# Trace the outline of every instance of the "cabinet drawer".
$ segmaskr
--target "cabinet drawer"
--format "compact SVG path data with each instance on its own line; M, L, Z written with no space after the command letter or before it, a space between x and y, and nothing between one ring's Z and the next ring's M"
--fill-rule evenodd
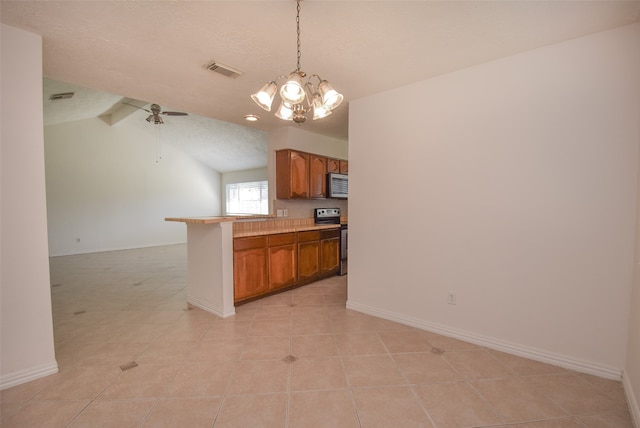
M255 236L257 237L235 238L234 241L234 250L242 250L256 248L266 247L267 241L266 236Z
M316 241L320 240L320 235L321 235L319 230L315 230L317 231L312 231L298 232L298 242L303 242Z
M329 230L322 230L321 233L321 240L333 238L340 237L340 229L331 229Z
M268 242L270 247L275 246L294 244L296 243L296 237L295 233L284 233L286 234L281 234L269 235Z

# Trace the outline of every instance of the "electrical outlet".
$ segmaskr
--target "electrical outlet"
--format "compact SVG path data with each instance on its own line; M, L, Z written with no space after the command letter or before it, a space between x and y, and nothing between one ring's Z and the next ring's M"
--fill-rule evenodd
M282 217L283 215L283 210L281 209L277 209L276 212L277 217Z
M449 292L448 295L447 303L451 305L456 305L456 294L453 292Z
M288 217L288 210L286 209L284 209L283 212L284 217Z

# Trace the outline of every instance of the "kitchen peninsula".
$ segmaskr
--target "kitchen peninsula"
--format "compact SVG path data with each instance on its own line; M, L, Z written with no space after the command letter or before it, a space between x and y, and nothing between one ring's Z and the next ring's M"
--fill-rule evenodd
M224 318L235 314L235 305L263 296L309 283L324 277L335 275L339 267L340 225L316 225L313 218L289 219L270 217L247 218L239 217L187 217L183 218L166 218L165 221L184 222L187 227L187 260L188 266L187 303Z
M235 311L233 299L233 235L232 224L236 217L187 217L185 218L165 218L165 221L185 222L187 229L187 302L192 305L214 314L223 318L235 315Z

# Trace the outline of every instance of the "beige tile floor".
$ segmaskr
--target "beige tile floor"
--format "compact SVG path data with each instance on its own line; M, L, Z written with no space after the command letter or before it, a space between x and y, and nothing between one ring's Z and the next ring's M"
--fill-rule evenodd
M461 427L484 426L535 428L594 427L632 427L620 383L569 371L354 312L345 308L347 277L334 277L239 307L236 316L224 319L185 305L186 247L179 245L154 248L51 258L51 276L56 352L60 373L0 392L3 427L334 427Z

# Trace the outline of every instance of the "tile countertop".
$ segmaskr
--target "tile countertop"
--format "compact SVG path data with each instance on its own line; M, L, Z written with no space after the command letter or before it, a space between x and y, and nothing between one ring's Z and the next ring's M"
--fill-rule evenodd
M218 223L235 221L237 217L181 217L175 218L169 217L171 218L165 218L165 221L182 222L186 223L201 224L211 224Z
M340 224L323 224L319 225L315 223L313 218L303 219L288 219L268 217L261 217L257 216L252 218L243 217L221 216L203 217L175 217L165 218L165 221L183 222L189 224L213 224L225 222L234 222L233 227L233 234L234 238L241 237L245 237L305 231L335 229L340 228Z

